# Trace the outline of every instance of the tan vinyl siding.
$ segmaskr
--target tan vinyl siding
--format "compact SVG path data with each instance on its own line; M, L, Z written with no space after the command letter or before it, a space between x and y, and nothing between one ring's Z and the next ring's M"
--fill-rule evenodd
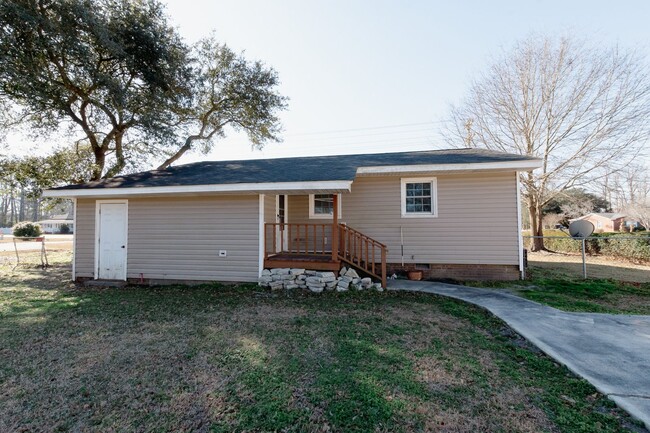
M139 278L141 272L145 279L213 280L224 281L256 281L258 274L258 253L259 197L255 196L232 196L189 198L156 198L129 200L129 231L127 278ZM219 257L219 250L227 250L227 257Z
M276 223L276 195L266 194L264 200L264 223Z
M76 225L74 233L76 240L75 244L76 248L75 255L75 278L80 277L94 277L95 220L95 199L77 199L76 218Z
M258 274L258 255L259 199L257 195L242 196L182 197L128 199L128 241L127 278L134 278L157 279L234 281L256 281ZM94 264L94 228L95 200L78 200L77 277L92 277ZM218 257L219 250L227 250L227 257Z
M401 176L359 177L353 182L351 194L343 194L341 221L388 246L388 262L401 263L400 226L404 237L404 263L483 264L518 265L518 241L516 187L516 173L493 173L485 174L437 175L438 218L401 218ZM309 219L308 196L291 196L288 216L291 222L314 223L328 222L332 220Z

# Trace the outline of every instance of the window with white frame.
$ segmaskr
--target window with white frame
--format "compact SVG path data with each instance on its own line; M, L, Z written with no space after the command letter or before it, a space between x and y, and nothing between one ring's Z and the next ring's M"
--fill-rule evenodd
M320 218L327 219L332 218L333 212L333 194L310 194L309 199L309 214L310 218ZM341 218L342 213L341 198L340 193L338 196L338 218Z
M436 178L410 178L401 180L401 212L403 217L437 217L437 183Z

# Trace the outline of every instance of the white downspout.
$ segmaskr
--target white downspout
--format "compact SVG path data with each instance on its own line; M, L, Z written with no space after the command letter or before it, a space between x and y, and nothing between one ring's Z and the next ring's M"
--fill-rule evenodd
M519 264L520 276L522 280L526 278L524 263L524 253L523 240L522 225L521 202L520 179L520 172L516 172L516 192L517 220L518 240L519 260Z

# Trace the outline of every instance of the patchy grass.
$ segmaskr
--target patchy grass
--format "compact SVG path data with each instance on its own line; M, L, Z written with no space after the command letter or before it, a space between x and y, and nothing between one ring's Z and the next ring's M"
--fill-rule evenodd
M650 283L641 283L623 282L610 279L584 279L571 276L558 272L550 272L540 269L530 268L527 280L510 282L469 282L468 285L506 289L525 298L567 311L621 314L635 314L650 315Z
M265 432L561 432L605 432L644 431L591 386L530 347L501 322L481 310L456 301L424 294L363 292L340 294L276 293L249 286L229 287L219 286L106 289L78 289L60 281L67 270L62 264L48 271L25 267L10 272L0 268L0 421L0 431L132 431Z

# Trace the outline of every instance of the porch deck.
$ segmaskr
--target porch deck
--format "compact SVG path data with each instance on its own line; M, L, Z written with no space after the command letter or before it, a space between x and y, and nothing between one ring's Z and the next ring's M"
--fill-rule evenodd
M282 216L282 222L270 223L266 222L263 227L264 245L264 268L301 268L319 270L339 271L343 262L355 268L363 273L381 280L382 286L386 288L386 255L387 249L385 245L344 224L338 224L338 197L335 193L332 198L332 224L287 223Z
M264 261L264 268L303 268L315 270L319 270L338 271L341 266L341 260L332 260L332 256L331 252L312 254L289 252L284 252L269 254Z

